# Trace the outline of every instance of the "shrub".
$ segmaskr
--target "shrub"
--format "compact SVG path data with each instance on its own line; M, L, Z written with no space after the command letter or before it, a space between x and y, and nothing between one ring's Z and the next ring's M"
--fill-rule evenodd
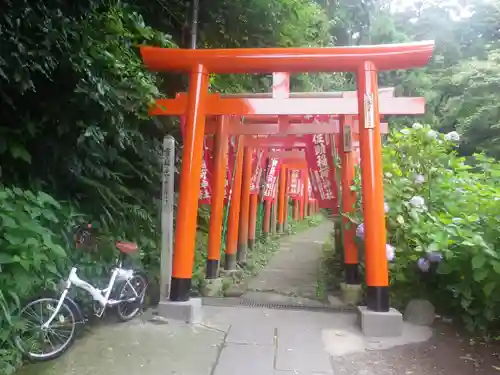
M383 151L385 199L389 207L387 214L387 242L395 246L396 258L390 265L391 290L401 304L414 296L430 298L442 312L459 316L469 330L495 328L500 314L500 261L499 247L500 231L500 165L497 161L478 154L470 162L455 153L458 137L457 133L440 134L426 126L416 124L411 128L391 132ZM443 259L437 267L422 267L424 259L437 254L442 255ZM357 224L362 222L361 200L357 201L357 213L350 218ZM361 191L357 182L353 189ZM419 270L419 263L425 272Z
M65 223L61 223L60 218L66 213L64 208L51 197L43 192L37 192L15 188L11 189L0 186L0 373L5 374L10 374L14 372L15 366L20 363L21 357L14 345L12 338L14 331L20 328L20 324L15 319L16 314L22 302L42 289L53 289L66 266L67 254L62 242L56 242L55 230L62 230Z

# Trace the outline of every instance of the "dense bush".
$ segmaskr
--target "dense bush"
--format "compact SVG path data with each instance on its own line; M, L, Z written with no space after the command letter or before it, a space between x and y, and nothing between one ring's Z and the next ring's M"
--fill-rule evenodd
M63 222L63 217L72 218L69 207L63 207L50 196L42 192L26 191L16 188L12 189L0 188L0 320L0 373L9 374L15 370L14 365L20 362L20 355L15 349L12 337L15 330L21 327L15 319L16 313L22 301L31 297L41 289L53 289L66 265L67 258L66 245L60 232L67 224L71 225L70 220Z
M391 132L384 149L384 185L385 197L388 208L387 216L388 242L395 247L395 258L390 264L391 288L397 300L403 302L412 297L429 297L443 312L458 315L469 329L482 329L496 327L500 313L500 204L500 164L494 160L478 154L468 161L455 153L460 137L454 132L444 135L436 132L429 127L416 124L411 128ZM437 265L429 267L427 259L436 255L444 257ZM360 200L354 222L362 223ZM353 189L360 190L358 183Z

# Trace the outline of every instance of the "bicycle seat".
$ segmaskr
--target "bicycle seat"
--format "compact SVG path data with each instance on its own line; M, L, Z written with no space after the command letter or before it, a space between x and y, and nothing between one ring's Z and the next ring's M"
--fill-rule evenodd
M124 253L132 253L138 250L138 248L137 244L131 242L127 242L117 241L116 244L117 249L121 252Z

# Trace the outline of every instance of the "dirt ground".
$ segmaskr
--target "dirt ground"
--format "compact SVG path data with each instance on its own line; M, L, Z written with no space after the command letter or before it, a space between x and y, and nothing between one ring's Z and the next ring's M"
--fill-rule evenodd
M424 343L394 348L385 351L367 352L350 356L335 360L336 375L472 375L478 374L500 375L500 343L478 343L463 333L459 334L450 324L440 323L435 328L434 337L429 341Z

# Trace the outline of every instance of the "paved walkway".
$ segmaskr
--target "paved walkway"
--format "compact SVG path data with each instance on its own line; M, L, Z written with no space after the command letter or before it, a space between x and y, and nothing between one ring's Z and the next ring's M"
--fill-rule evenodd
M273 257L265 269L249 283L247 288L249 292L242 297L251 298L259 298L259 295L264 296L262 293L252 293L252 291L265 292L285 296L311 300L316 299L318 274L323 244L329 239L332 229L332 222L326 221L316 227L308 230L282 239L279 252Z
M363 337L356 326L356 315L343 313L262 309L242 307L223 307L205 306L203 324L191 326L172 321L165 325L139 319L126 324L111 324L92 328L92 332L86 335L67 353L59 360L26 368L19 375L209 375L331 375L336 374L362 375L439 374L432 372L405 371L404 367L396 368L387 360L374 358L369 353L410 343L425 342L433 333L427 328L405 325L402 338L380 340ZM326 240L330 230L329 222L318 227L283 240L281 250L262 273L248 285L253 290L245 295L249 298L303 298L306 302L315 296L316 274L322 242Z

